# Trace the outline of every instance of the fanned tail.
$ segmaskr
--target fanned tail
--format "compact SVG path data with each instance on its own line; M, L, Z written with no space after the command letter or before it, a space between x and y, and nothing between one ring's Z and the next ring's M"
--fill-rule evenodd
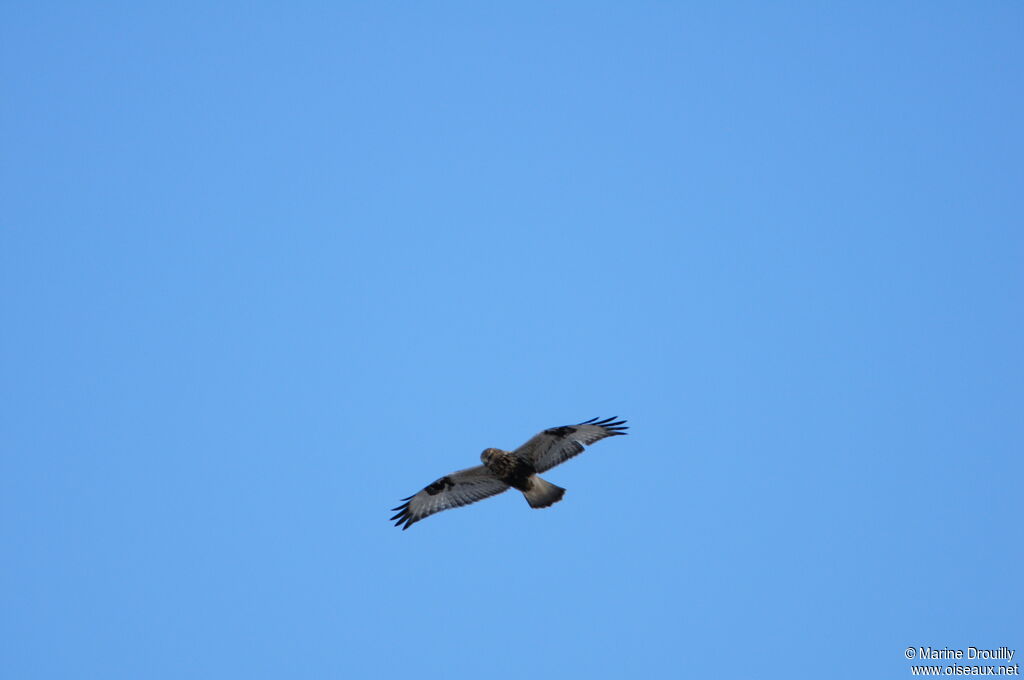
M523 492L524 496L531 507L536 509L548 507L561 500L565 493L565 489L544 480L536 475L529 477L530 485L530 490Z

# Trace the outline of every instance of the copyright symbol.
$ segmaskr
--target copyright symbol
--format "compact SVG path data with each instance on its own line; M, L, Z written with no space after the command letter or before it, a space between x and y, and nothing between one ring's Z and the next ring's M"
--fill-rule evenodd
M915 648L913 647L908 647L905 651L905 655L907 659L913 659L915 655Z

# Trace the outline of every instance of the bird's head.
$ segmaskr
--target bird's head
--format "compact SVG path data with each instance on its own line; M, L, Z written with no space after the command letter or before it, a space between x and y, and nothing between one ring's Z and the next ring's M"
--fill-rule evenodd
M493 448L487 448L482 452L480 457L482 462L485 464L489 464L490 461L496 456L502 453L499 449Z

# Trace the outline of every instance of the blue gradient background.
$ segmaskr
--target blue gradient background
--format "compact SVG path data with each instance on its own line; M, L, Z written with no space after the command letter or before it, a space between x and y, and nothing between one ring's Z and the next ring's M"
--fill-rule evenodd
M910 677L907 645L1011 647L1024 654L1022 577L1024 346L1024 11L1019 3L480 3L110 4L5 2L0 9L0 283L0 538L0 673L12 678ZM485 446L514 447L542 428L611 414L629 418L632 435L602 442L546 477L569 490L562 504L537 512L512 493L399 530L387 523L388 508L442 474L473 464Z

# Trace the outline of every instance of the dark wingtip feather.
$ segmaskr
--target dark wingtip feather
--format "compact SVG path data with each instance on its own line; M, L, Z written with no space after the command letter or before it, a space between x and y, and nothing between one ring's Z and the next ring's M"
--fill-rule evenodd
M578 424L581 425L593 425L601 427L609 431L609 435L621 435L628 434L624 431L630 428L624 424L627 422L625 419L617 420L617 415L612 417L603 419L593 418Z
M409 500L413 497L409 497L406 502L399 506L391 509L398 512L388 521L396 521L395 527L409 522L410 516Z
M395 524L396 527L400 527L404 530L408 528L412 524L417 521L410 516L406 515L407 516L400 517Z

